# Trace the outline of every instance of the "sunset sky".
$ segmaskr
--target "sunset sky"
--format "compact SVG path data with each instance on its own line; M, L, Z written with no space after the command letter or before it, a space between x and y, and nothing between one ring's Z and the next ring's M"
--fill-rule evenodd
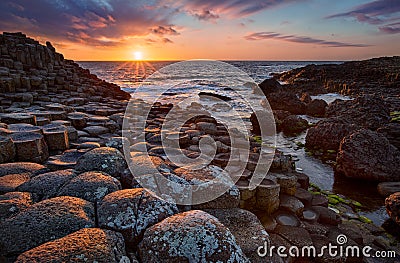
M130 60L142 57L147 60L217 59L226 60L342 60L363 59L380 56L400 55L400 0L380 0L372 1L350 0L339 1L325 0L216 0L212 1L200 0L87 0L16 0L12 1L2 0L0 4L0 31L21 31L32 37L44 42L48 40L67 58L77 60Z

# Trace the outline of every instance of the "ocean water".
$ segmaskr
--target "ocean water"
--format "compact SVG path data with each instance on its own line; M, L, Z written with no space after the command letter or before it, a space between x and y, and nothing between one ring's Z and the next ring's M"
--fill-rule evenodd
M335 64L340 62L286 61L228 61L224 62L202 61L190 61L184 62L162 61L140 62L130 61L128 62L77 62L83 67L88 69L100 78L118 85L126 91L131 93L133 97L139 98L151 103L158 101L165 102L171 102L182 107L187 107L193 103L199 103L220 122L237 128L244 133L248 132L251 127L249 120L251 112L265 109L261 102L265 97L261 94L255 94L253 85L271 77L271 73L279 73L310 64ZM372 219L379 226L387 217L383 204L382 198L377 194L376 187L369 185L365 185L345 180L336 177L332 167L306 154L304 149L297 146L298 142L305 143L306 132L294 137L287 137L282 134L278 134L274 143L274 147L298 159L296 166L298 170L310 176L310 180L325 190L333 191L338 194L343 194L368 206L362 214ZM313 97L326 100L329 104L336 99L352 99L338 94L324 94ZM201 97L197 95L200 91L220 94L233 100L228 102L210 97ZM303 116L311 123L316 123L320 119Z

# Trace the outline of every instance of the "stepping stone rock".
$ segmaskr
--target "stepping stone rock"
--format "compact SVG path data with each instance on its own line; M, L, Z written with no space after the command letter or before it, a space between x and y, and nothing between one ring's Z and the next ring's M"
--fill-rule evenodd
M87 115L82 113L71 113L69 114L68 114L67 118L71 123L72 126L79 130L83 129L86 127L87 123Z
M340 216L336 213L330 209L325 207L319 206L312 206L312 210L319 214L319 217L318 222L322 223L323 224L327 224L336 226L336 225L340 224L341 220Z
M118 179L121 175L127 166L126 162L122 154L117 150L113 148L107 147L100 147L102 148L97 148L89 151L79 158L76 165L75 169L80 172L93 171L101 171L106 173Z
M92 136L97 136L103 134L109 133L109 129L105 127L101 126L89 126L85 128L82 130L88 133Z
M328 202L329 204L328 197L327 199L324 195L318 194L314 195L313 194L312 201L312 206L317 206L328 207Z
M143 239L139 246L139 255L143 263L156 262L240 262L250 262L236 242L234 237L230 231L214 217L205 212L197 210L186 212L172 216L147 229Z
M54 171L55 170L71 169L75 167L76 164L78 159L84 154L85 154L85 151L84 151L73 149L69 150L67 150L61 155L50 156L47 162L45 163L48 168Z
M14 159L16 152L15 146L13 142L10 137L2 136L0 134L0 164L3 163L8 162Z
M51 150L65 150L69 148L69 141L67 129L65 126L61 125L54 125L50 124L43 127L43 133L45 137L48 147Z
M22 192L28 192L33 193L37 200L42 200L52 198L56 196L60 188L74 178L76 175L72 169L67 170L61 170L52 172L44 173L34 177L28 181L18 187L18 190Z
M256 197L256 208L265 212L270 215L276 211L279 207L280 202L279 198L280 188L279 184L277 184L273 181L265 178L257 188Z
M11 218L5 220L0 229L0 256L10 256L19 254L52 240L63 237L80 229L85 228L94 227L94 209L92 204L79 198L63 196L42 201L33 205Z
M15 133L11 135L11 137L15 145L16 151L16 159L19 161L29 161L41 163L45 161L49 156L48 148L43 136L43 135L35 133L28 133L22 132L20 133Z
M42 133L42 131L40 127L32 125L32 124L19 123L17 124L12 124L8 125L8 131L9 129L12 133L23 132L27 132Z
M136 188L117 191L105 196L98 206L99 227L110 229L122 233L126 241L135 245L141 240L145 230L149 227L178 212L176 205L155 197L142 188Z
M280 186L280 192L284 194L290 195L294 195L296 191L297 177L293 175L276 174L277 182Z
M282 212L277 212L274 216L278 224L284 226L298 226L300 225L300 221L297 217L296 215L286 212L280 211Z
M36 163L24 162L13 162L15 163L10 163L0 164L0 176L11 174L26 173L30 173L32 177L42 173L48 172L49 170L44 166Z
M237 244L240 246L244 254L249 258L251 262L256 263L264 263L265 259L258 256L257 252L258 246L263 246L265 241L266 243L269 239L269 236L265 229L256 215L255 215L249 211L238 208L234 208L230 209L208 209L204 210L204 211L217 218L223 225L229 229L234 236Z
M22 123L33 124L31 125L36 125L36 117L37 116L26 113L8 113L10 114L5 114L1 115L1 122L8 124Z
M295 214L301 217L304 209L304 205L303 204L300 200L295 197L283 194L281 194L280 197L280 206L281 208L294 213Z
M23 253L17 258L16 262L37 263L41 262L45 259L46 262L95 262L126 263L130 262L129 258L126 255L124 241L122 235L113 231L96 228L85 228L66 236L46 243Z
M30 178L30 174L28 173L21 173L19 174L11 174L0 177L0 194L11 192L15 191L17 187L28 181Z
M14 215L15 215L29 207L32 203L32 197L30 193L24 192L9 192L3 195L0 195L0 222Z
M121 185L119 181L113 177L101 172L86 172L75 177L70 181L63 186L58 192L57 196L71 196L81 198L88 201L92 202L96 202L101 200L105 196L110 193L121 190Z
M102 146L99 143L95 142L85 142L80 144L79 144L77 148L80 149L92 149L99 148Z
M114 148L118 150L122 153L123 153L123 146L125 143L128 147L130 145L128 139L127 139L123 137L113 137L109 138L105 145L108 147L110 147Z

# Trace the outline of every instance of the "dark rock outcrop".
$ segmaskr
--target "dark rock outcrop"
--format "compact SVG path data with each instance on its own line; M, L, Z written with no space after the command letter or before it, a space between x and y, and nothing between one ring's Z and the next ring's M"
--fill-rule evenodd
M385 204L386 210L391 219L399 225L400 225L400 192L396 192L385 199Z
M342 140L337 157L337 162L336 171L343 174L348 177L374 181L400 181L400 151L390 143L384 135L366 129L362 129L352 134L347 136Z

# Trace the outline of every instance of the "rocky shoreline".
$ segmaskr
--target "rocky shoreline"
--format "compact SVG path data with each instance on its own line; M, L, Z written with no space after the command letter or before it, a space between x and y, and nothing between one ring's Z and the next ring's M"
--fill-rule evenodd
M266 179L255 189L249 189L249 182L260 154L261 142L256 136L250 138L251 155L245 169L234 187L218 198L207 203L190 206L181 206L153 196L139 185L129 169L124 156L123 143L130 143L129 139L122 137L123 119L130 95L122 91L115 85L102 81L72 61L66 60L48 43L44 46L20 33L5 33L0 36L0 235L0 262L88 262L293 262L394 262L392 258L382 261L372 258L340 257L332 258L326 253L320 257L308 258L294 257L282 258L275 254L261 258L256 251L269 240L273 246L314 246L319 248L330 243L337 244L337 235L344 234L348 239L347 244L362 247L368 245L375 251L396 251L398 261L400 249L395 237L357 214L360 204L345 197L326 192L309 183L308 176L296 171L292 158L277 151ZM310 129L306 145L311 151L314 144L324 148L324 153L334 154L338 171L350 177L357 176L400 181L392 172L398 168L398 122L394 121L392 106L384 104L379 96L370 95L358 98L349 105L339 101L330 105L318 100L313 100L299 88L288 91L288 87L272 80L259 84L272 106L278 129L290 135L308 129L310 124L296 115L303 114L328 118ZM140 170L150 169L143 160L142 149L146 149L158 170L167 178L193 185L210 180L225 167L230 158L232 139L224 126L207 114L200 115L187 121L178 134L168 134L177 137L186 157L195 158L200 155L199 141L206 135L216 140L215 157L209 166L197 173L175 166L166 156L161 141L161 126L173 104L153 104L144 131L145 143L131 144L128 159ZM390 215L397 222L399 196L391 196L386 203ZM365 142L373 148L373 154L360 152L359 144ZM368 166L382 167L378 172L369 172ZM139 99L136 103L138 109L148 105ZM257 124L253 117L253 130L257 134ZM355 168L366 173L349 173ZM393 93L388 92L388 100L393 100Z

